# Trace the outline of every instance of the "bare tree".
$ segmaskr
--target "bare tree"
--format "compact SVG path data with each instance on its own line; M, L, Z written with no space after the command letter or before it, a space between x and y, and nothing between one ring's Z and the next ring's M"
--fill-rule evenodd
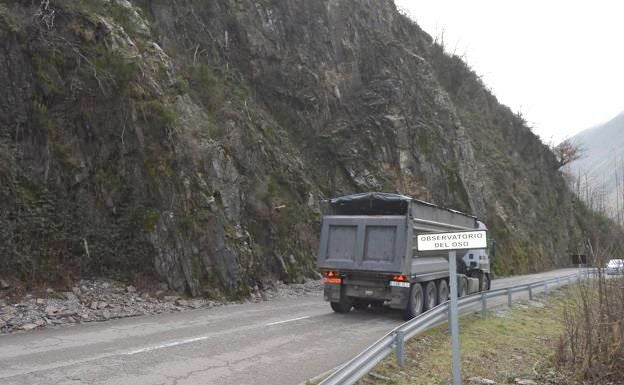
M555 146L551 148L557 159L559 169L566 165L572 162L581 158L583 150L580 146L575 144L570 141L570 139L567 139Z

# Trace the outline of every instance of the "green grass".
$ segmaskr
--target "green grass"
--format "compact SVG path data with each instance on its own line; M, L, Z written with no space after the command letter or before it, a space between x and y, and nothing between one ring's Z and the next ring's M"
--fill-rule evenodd
M483 319L476 315L462 317L460 321L460 338L462 369L462 377L465 384L470 377L481 377L493 380L500 384L513 384L515 378L534 379L538 383L543 383L539 379L552 373L551 363L556 343L562 331L560 317L565 296L565 291L558 291L550 297L541 299L538 306L519 303L512 309L503 308L491 311L487 319ZM408 341L406 348L406 357L404 369L400 369L393 354L384 360L359 382L359 384L399 384L420 385L449 384L451 380L451 358L450 338L447 325L443 324Z

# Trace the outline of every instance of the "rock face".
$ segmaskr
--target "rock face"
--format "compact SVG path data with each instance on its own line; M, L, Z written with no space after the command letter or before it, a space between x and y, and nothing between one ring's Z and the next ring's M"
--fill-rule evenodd
M414 23L399 13L388 0L176 1L115 0L96 2L53 0L45 2L16 1L0 4L0 210L0 271L26 279L69 282L87 274L127 279L163 278L171 288L193 294L245 295L266 276L293 281L313 275L319 226L318 199L367 190L395 191L477 215L487 222L498 245L494 268L503 273L537 270L567 263L566 251L575 248L581 233L570 194L549 151L518 116L497 102L477 77L458 57L450 56Z

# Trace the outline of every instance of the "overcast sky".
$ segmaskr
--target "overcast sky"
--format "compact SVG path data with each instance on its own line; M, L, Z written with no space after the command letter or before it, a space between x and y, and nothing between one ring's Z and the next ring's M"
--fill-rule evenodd
M601 0L588 1L532 0L515 1L485 0L394 0L398 8L403 8L427 32L434 37L443 35L447 51L463 55L466 61L479 75L502 103L521 113L543 141L556 143L581 131L609 120L624 110L624 2Z

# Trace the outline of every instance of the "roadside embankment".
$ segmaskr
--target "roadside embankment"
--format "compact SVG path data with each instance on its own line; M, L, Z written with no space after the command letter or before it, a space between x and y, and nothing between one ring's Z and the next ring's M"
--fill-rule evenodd
M490 311L486 320L477 315L464 316L460 320L462 371L463 383L468 385L485 384L525 384L568 384L572 383L554 368L553 360L557 346L564 329L562 317L570 289L565 288L553 291L549 297L540 296L532 301L522 301L515 303L513 308L498 308ZM388 357L358 383L363 385L374 384L403 384L418 385L449 384L451 380L451 357L450 338L447 325L443 324L416 337L406 343L406 359L404 369L398 368L394 354Z

